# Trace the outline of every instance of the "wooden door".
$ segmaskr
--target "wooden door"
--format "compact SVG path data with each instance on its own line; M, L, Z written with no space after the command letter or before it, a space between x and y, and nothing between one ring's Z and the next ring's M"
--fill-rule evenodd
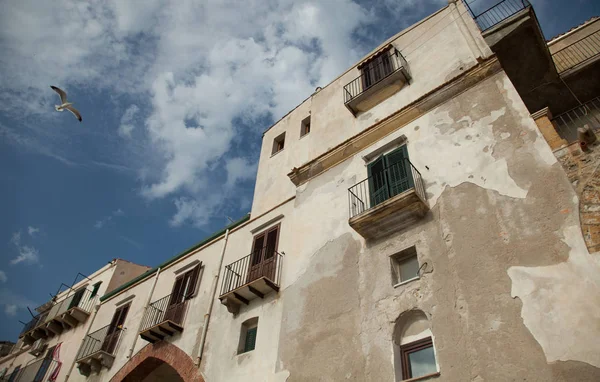
M44 378L47 373L53 359L53 354L54 350L56 347L56 345L47 350L46 354L34 378L33 382L41 382L45 379Z
M107 330L107 333L102 345L101 350L109 354L113 354L119 339L130 305L128 304L118 308L113 315L111 322Z
M74 295L72 300L71 301L67 310L72 309L70 308L76 307L78 306L81 300L86 289L84 288L80 288L82 289L77 290Z
M263 258L265 247L265 240L266 236L265 233L261 233L261 234L255 237L253 243L252 249L246 282L248 283L261 277L261 270Z
M278 241L279 230L279 226L275 226L266 233L266 243L265 250L263 258L263 262L261 276L268 277L271 281L275 280L276 266L277 262L276 261Z
M385 156L382 156L372 163L368 165L369 185L370 207L371 208L381 203L389 198L389 192L386 173L386 165Z
M183 307L185 302L184 297L184 277L177 278L173 287L172 293L170 297L168 305L166 309L163 321L169 320L175 323L180 324L182 319Z
M389 197L392 197L414 187L414 182L412 177L410 165L408 161L408 154L406 146L403 146L386 155L389 190Z

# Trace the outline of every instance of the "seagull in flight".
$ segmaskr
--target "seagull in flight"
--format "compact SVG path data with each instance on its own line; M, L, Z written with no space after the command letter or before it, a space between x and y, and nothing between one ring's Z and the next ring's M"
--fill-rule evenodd
M49 86L60 96L61 104L62 105L55 105L56 112L57 111L63 112L65 109L70 111L81 123L82 119L82 118L79 112L72 106L73 104L67 101L67 96L66 92L59 88L54 86Z

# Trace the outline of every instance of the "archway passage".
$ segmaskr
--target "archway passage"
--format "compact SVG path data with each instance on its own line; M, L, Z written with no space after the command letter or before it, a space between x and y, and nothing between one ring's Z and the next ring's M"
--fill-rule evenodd
M169 382L205 382L192 360L187 354L177 347L165 341L161 341L154 344L149 344L140 351L111 378L111 382L135 382L139 381L150 382L164 381Z

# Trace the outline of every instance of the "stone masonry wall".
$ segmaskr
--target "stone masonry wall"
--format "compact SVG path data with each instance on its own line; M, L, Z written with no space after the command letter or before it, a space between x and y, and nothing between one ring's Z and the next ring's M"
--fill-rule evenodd
M581 151L578 141L570 145L554 151L555 155L565 170L580 199L579 208L581 224L584 237L587 246L590 253L592 253L600 251L600 144L598 142L591 146L587 152Z

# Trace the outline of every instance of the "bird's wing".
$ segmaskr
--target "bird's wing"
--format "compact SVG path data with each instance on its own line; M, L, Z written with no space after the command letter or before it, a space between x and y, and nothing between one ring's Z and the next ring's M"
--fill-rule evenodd
M61 89L57 87L53 86L50 87L60 96L60 97L62 104L66 103L67 101L67 94Z
M64 108L68 110L72 113L73 113L80 122L82 121L82 118L80 114L72 105L69 105Z

